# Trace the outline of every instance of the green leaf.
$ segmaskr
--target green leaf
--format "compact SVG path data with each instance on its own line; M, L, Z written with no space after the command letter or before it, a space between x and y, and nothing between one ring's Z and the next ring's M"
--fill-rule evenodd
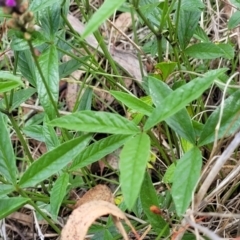
M160 233L162 232L162 236L165 236L169 235L169 227L167 222L159 215L153 213L150 209L151 206L159 206L159 203L157 195L150 177L148 173L146 172L142 185L140 194L140 198L144 212L146 215L149 222L153 228L155 232L159 234ZM161 231L165 228L164 232Z
M205 31L198 25L194 33L194 37L201 41L202 42L210 42L210 41Z
M177 165L174 173L172 189L172 195L175 205L177 214L180 216L185 213L185 212L189 206L190 203L197 183L200 176L202 164L202 158L200 150L196 147L193 147L191 150L186 153L185 153L183 157L177 161Z
M238 0L230 0L231 4L237 8L240 8L240 1Z
M85 110L83 111L77 112L70 115L67 115L57 119L52 120L49 124L53 126L64 128L71 130L79 131L92 132L120 134L129 134L127 135L138 133L141 131L134 123L123 117L117 114L106 112L101 112Z
M10 109L10 111L11 111L20 106L20 104L21 104L30 98L36 91L36 89L34 88L26 88L28 89L23 89L16 92L14 92L13 98L12 105Z
M84 38L91 34L96 30L97 30L100 25L114 13L114 11L118 9L125 1L126 0L105 0L104 2L98 10L96 11L87 24L82 36Z
M60 2L58 1L60 0L33 0L35 1L31 1L31 3L29 7L29 10L33 12L37 12L38 11L43 10L43 9L53 5Z
M22 130L25 135L38 141L43 142L45 141L45 138L43 134L43 126L41 125L28 125L30 126L23 127Z
M152 26L159 26L160 20L161 22L162 11L160 7L158 7L160 4L159 0L140 0L139 3L139 9L145 17L147 19L148 19Z
M44 32L46 37L50 40L54 40L55 34L58 30L60 25L61 19L61 1L59 1L54 4L44 9L38 13L39 17L39 21L41 24L42 31Z
M183 9L191 11L195 11L197 9L201 9L205 7L204 3L200 0L182 0L181 3L181 5L180 9Z
M13 93L12 106L10 107L10 111L14 110L15 108L19 107L20 104L24 102L32 96L36 91L36 89L32 88L28 88L26 89L22 89L17 91ZM0 100L0 105L6 107L5 98L4 98ZM10 98L8 94L8 103Z
M64 78L64 77L68 76L79 68L82 64L82 63L77 60L73 59L70 60L59 65L59 74L60 78ZM84 56L83 61L87 61L89 58L90 57L85 57Z
M107 230L105 230L104 233L103 239L108 240L112 240L113 238L112 234Z
M16 166L15 157L9 132L9 128L7 126L6 116L1 113L0 114L0 162L0 171L3 176L11 183L15 184L16 182L17 173L18 173Z
M84 92L82 96L81 94L81 99L79 104L77 108L79 110L77 111L86 110L91 110L92 102L93 89L89 87L86 87L84 90Z
M172 163L167 169L167 170L164 175L163 180L164 183L171 183L173 182L174 172L176 168L176 167L175 163Z
M216 70L212 70L208 72L202 77L200 77L196 78L183 86L177 89L171 93L162 101L161 105L154 109L153 113L151 115L147 121L144 127L144 130L148 130L156 124L160 122L165 120L176 113L183 108L190 102L199 97L212 83L217 77L227 70L226 68Z
M180 136L186 139L192 143L194 144L195 142L195 138L194 129L189 115L186 109L184 108L178 112L165 120L167 124L168 125ZM163 106L163 102L166 97L173 92L168 86L168 85L161 81L157 79L152 77L148 77L148 82L150 94L154 103L157 108Z
M234 47L229 44L218 43L220 44L216 45L220 48L224 55L222 56L228 59L233 59L234 57L234 51L235 53Z
M228 22L228 29L231 30L237 27L240 23L240 11L237 11L233 13Z
M55 46L54 45L50 45L48 49L41 54L39 58L39 63L49 90L55 102L57 103L58 99L59 89L59 82L58 61L58 54ZM39 97L41 103L49 118L49 119L53 119L55 116L55 111L48 94L42 79L38 71L36 71L37 81L37 90Z
M2 219L6 217L20 208L30 200L28 198L18 197L11 197L13 198L0 199L0 219Z
M39 112L41 113L38 113L31 117L25 124L25 126L39 125L39 127L42 123L44 119L45 113L43 112Z
M240 113L240 90L238 90L230 96L224 101L223 112L218 133L218 139L222 138L224 136L228 136L232 134L238 130L240 126L240 122L238 119L238 117ZM219 120L220 113L221 109L221 106L218 106L208 119L203 128L199 139L198 146L202 146L207 144L213 142L215 138L215 129Z
M69 141L62 144L58 147L42 156L29 167L25 172L21 178L19 184L22 187L29 187L34 186L40 182L44 180L61 170L70 162L85 148L89 141L92 135L84 135Z
M15 189L13 185L1 184L0 185L0 199L4 196L8 194L9 194L15 190Z
M155 67L155 68L160 70L160 75L162 80L165 81L168 77L174 70L177 64L176 62L172 62L168 61L170 62L161 62L156 64Z
M201 15L201 11L199 10L196 11L196 9L193 11L186 10L182 8L180 8L179 16L178 35L179 43L182 49L185 49L189 43L198 25L199 19Z
M47 124L48 120L48 118L49 117L45 116L45 120L44 120L42 129L42 133L44 137L44 141L46 144L48 151L52 150L60 145L60 143L57 135L53 127Z
M15 30L15 35L12 36L12 40L10 46L12 50L16 51L20 51L27 50L29 49L29 45L26 39L20 37L16 37L19 36L19 30ZM36 47L41 45L42 44L46 43L46 40L44 34L38 31L35 31L31 33L31 41L33 46Z
M66 194L66 190L69 182L69 176L67 173L63 173L55 182L51 191L50 198L50 203L51 213L54 220L57 220L58 213L62 202Z
M107 137L96 142L92 144L83 150L79 156L74 160L72 164L68 170L70 171L74 171L83 167L84 167L101 159L107 155L113 152L124 144L131 136L125 135L113 135L108 137Z
M185 49L185 53L189 56L194 58L203 59L213 59L221 57L229 59L232 59L234 56L234 48L229 44L215 44L210 42L208 43L201 43L195 44Z
M11 90L23 84L20 77L13 74L9 72L5 71L0 71L0 93L6 92Z
M134 110L140 113L144 114L148 116L152 113L153 109L153 107L147 104L141 100L137 98L136 97L129 94L117 91L110 91L110 92L117 100L121 102L125 105L132 110Z
M19 68L21 73L24 77L25 78L35 87L36 87L36 78L35 67L34 63L30 50L26 50L18 53L18 68Z
M202 132L204 126L205 125L201 123L194 120L192 122L196 137L199 137Z
M136 200L139 195L147 163L150 157L150 139L146 133L140 133L125 143L123 148L120 154L120 162L119 166L120 172L120 182L124 198L124 202L129 209L131 209L135 203Z

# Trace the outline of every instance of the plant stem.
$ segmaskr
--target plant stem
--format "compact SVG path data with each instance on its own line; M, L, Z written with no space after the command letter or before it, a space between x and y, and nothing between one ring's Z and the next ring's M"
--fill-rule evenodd
M28 196L21 188L17 187L17 190L21 196L22 196L29 199L29 204L33 206L36 211L42 216L55 231L59 234L60 234L61 230L54 224L50 218L48 218L48 216L42 211L41 210Z
M144 22L149 29L153 32L155 36L158 36L159 34L159 32L155 30L153 26L151 24L147 19L144 14L140 11L139 7L139 3L138 2L140 1L137 1L133 0L133 6L135 10Z
M26 142L21 132L19 127L14 118L12 115L13 114L8 114L9 120L10 120L13 127L20 141L22 146L23 146L24 151L28 158L31 163L35 162L34 161L34 159L33 159Z

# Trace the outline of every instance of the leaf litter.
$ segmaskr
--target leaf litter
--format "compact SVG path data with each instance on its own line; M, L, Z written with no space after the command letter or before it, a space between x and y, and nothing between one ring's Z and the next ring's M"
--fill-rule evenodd
M95 187L86 192L82 198L80 198L74 206L74 210L69 217L67 222L65 226L63 227L61 235L61 240L84 240L87 234L89 227L94 223L96 219L107 214L111 215L115 225L124 238L124 240L128 240L129 238L120 220L124 220L125 222L131 229L137 238L135 239L140 239L136 231L130 222L127 218L124 212L122 212L119 208L114 205L114 198L112 194L110 189L105 185L96 185Z

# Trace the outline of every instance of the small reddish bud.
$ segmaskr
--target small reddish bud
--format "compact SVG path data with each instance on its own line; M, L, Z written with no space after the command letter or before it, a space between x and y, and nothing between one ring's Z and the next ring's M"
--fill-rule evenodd
M160 215L162 215L162 212L160 208L154 205L153 204L150 208L150 211L155 214Z

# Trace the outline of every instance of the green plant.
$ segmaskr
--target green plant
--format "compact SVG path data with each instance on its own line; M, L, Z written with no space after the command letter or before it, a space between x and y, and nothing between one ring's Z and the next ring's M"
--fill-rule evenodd
M30 2L29 8L17 11L24 4L17 0L17 9L6 8L11 27L6 39L11 36L12 40L10 47L14 55L13 66L8 64L4 70L0 71L0 92L2 96L0 108L0 182L0 218L4 218L28 202L49 224L56 232L60 233L57 219L61 206L67 206L69 194L72 188L84 185L93 186L97 180L89 172L87 166L100 160L109 154L121 148L119 170L113 170L119 177L119 184L126 208L143 218L153 226L151 233L157 239L168 236L172 233L171 222L180 222L192 202L196 212L202 200L192 196L201 184L200 180L204 158L212 160L221 144L217 141L235 133L239 128L238 118L240 107L239 90L230 88L229 83L235 84L236 75L229 68L236 65L237 59L231 39L224 43L212 41L199 23L201 16L207 15L204 3L194 0L170 1L145 0L117 1L107 0L93 15L88 1L76 1L76 5L87 24L82 36L72 25L67 17L70 2L66 0L60 1L44 1L36 0ZM121 73L122 69L110 53L98 28L114 11L121 7L138 16L140 24L147 26L150 37L143 47L157 57L155 67L159 73L150 73L135 85L148 98L133 94L126 88ZM58 108L60 79L68 76L77 69L85 70L85 77L80 84L80 91L72 112L62 117ZM90 110L94 103L93 93L95 80L102 85L103 91L110 93L130 117L123 116L111 107L108 111ZM153 150L166 167L165 171L154 169L159 181L163 180L170 190L166 190L169 201L157 194L148 171L148 166ZM19 110L24 102L32 96L38 99L44 112L35 116L32 120L25 116L21 117ZM207 110L203 97L215 85L222 94L221 103L209 114L201 113ZM35 161L31 152L27 137L46 143L47 151ZM171 210L173 217L167 219L151 211L151 206L161 206ZM97 51L104 54L113 72L108 73L94 57ZM100 47L90 51L84 39L93 33ZM230 30L239 24L238 11L232 17L228 24ZM111 231L106 230L103 239L112 239ZM40 26L40 30L34 30L33 15ZM138 43L137 26L133 24L134 38ZM15 148L11 138L12 134L16 134L18 141ZM61 62L64 54L72 58L66 62ZM221 58L217 67L211 67L211 63ZM19 147L23 149L21 160L17 153ZM46 209L39 207L39 203L46 203ZM168 144L167 148L163 143L162 137ZM138 200L142 210L137 210ZM6 47L2 42L2 51ZM115 238L120 237L114 233Z

